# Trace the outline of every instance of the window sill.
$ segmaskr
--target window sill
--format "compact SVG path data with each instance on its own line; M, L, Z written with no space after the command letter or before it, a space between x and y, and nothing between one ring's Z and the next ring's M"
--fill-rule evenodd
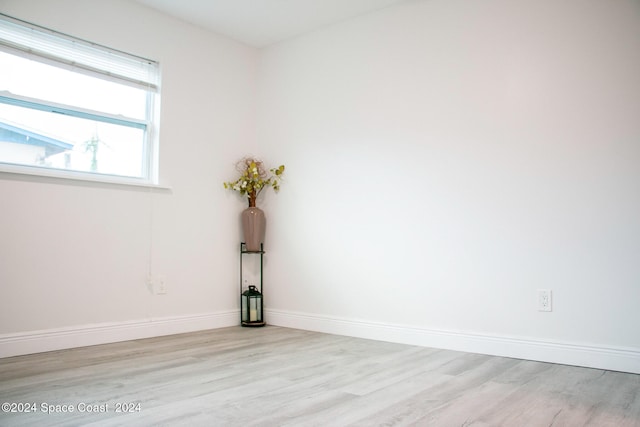
M22 166L6 164L0 164L0 179L31 181L32 182L52 182L73 185L104 187L120 187L134 189L142 189L165 191L171 191L171 187L150 182L143 179L109 175L105 175L36 167Z

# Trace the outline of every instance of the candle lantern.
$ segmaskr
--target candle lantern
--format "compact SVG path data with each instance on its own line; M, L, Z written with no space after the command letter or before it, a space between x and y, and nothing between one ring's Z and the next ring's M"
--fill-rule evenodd
M249 289L243 292L241 298L242 322L242 326L264 326L265 324L263 317L263 302L262 295L255 286L249 286Z

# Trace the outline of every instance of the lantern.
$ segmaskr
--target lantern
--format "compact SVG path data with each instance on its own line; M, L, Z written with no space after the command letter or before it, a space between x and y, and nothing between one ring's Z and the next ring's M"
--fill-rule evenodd
M265 324L263 317L263 302L262 295L258 290L256 286L249 286L249 289L242 293L241 300L242 326L264 326Z

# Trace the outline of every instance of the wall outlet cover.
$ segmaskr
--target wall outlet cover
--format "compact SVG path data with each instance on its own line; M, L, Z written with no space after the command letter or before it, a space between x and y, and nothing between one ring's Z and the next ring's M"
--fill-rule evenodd
M552 294L551 290L547 289L537 289L538 295L537 296L538 307L538 311L548 312L552 312Z

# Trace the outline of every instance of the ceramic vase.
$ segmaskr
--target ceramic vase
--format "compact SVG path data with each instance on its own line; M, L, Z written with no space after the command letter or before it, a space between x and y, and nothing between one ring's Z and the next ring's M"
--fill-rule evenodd
M266 221L264 213L261 209L254 206L250 206L242 212L242 224L244 237L244 241L246 245L246 250L250 252L257 252L261 250L261 244L264 238Z

